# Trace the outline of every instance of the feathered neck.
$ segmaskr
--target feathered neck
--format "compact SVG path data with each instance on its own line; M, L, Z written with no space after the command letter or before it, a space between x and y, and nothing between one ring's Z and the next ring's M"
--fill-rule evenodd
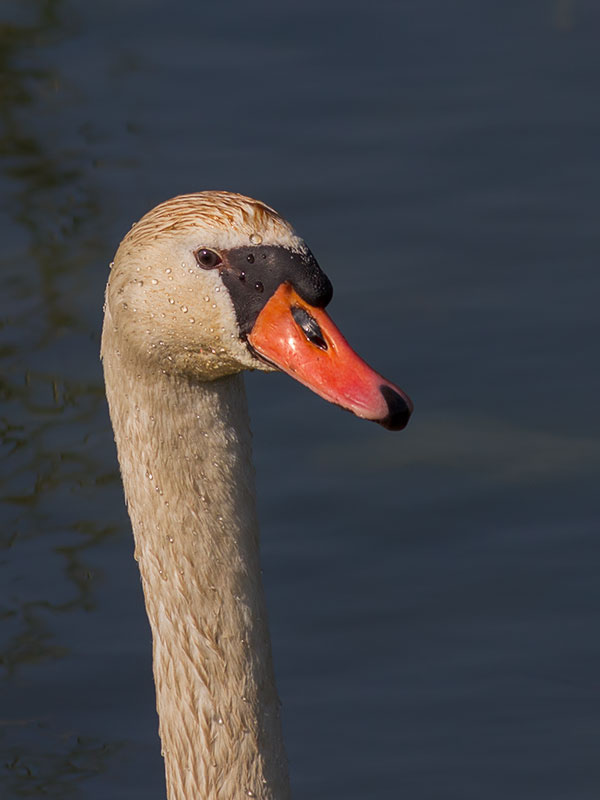
M154 671L169 800L212 800L239 797L284 800L290 796L260 569L250 433L243 381L241 374L202 383L160 373L150 375L121 357L117 331L105 321L102 350L108 399L145 597L153 637Z

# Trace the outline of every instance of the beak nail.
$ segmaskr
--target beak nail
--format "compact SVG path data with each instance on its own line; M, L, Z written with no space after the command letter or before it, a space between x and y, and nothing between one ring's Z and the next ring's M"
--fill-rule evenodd
M402 430L407 424L413 409L412 403L408 397L400 394L389 386L385 385L381 385L380 390L386 402L388 409L388 413L386 417L377 421L384 427L389 430Z

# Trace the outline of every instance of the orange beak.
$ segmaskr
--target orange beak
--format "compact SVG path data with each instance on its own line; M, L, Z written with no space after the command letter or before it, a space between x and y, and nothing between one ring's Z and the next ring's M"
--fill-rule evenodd
M248 337L248 341L256 353L312 390L325 399L350 411L359 417L377 422L391 430L400 430L406 426L413 408L410 398L400 389L383 378L366 364L352 349L324 310L310 305L299 296L289 283L282 283L261 311Z

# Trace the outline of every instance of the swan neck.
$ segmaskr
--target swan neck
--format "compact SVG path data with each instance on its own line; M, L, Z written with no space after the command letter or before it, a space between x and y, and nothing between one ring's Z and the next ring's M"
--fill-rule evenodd
M152 631L157 705L169 800L205 800L254 797L264 800L288 800L289 785L260 570L250 431L242 375L235 375L204 383L162 374L148 375L129 360L121 360L119 347L104 326L103 355L107 392L148 616Z

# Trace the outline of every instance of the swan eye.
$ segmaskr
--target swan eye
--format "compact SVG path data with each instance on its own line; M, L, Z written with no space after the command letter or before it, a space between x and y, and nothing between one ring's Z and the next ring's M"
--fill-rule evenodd
M198 265L204 269L212 269L220 265L222 262L221 256L214 251L205 248L201 248L194 253Z

